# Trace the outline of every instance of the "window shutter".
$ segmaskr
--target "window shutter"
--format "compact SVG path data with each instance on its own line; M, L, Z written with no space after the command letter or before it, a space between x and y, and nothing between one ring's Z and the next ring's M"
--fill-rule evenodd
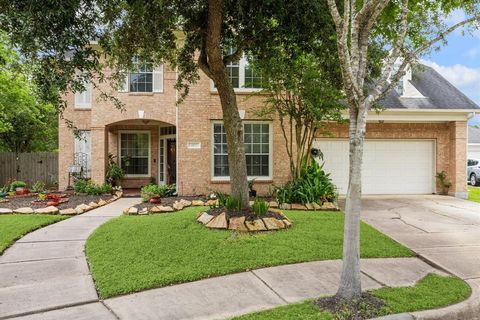
M129 73L127 73L124 78L123 81L121 81L119 89L119 92L128 92L129 90Z
M82 93L84 96L84 105L87 106L91 106L92 92L92 85L90 81L89 82L85 84L85 86L86 90Z
M163 64L153 70L153 92L163 92Z

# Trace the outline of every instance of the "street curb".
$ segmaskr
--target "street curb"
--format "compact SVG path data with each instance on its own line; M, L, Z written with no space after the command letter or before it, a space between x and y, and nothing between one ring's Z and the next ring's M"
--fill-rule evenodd
M469 298L457 304L449 306L444 308L424 311L416 312L412 313L413 319L424 320L463 320L461 319L470 320L480 320L480 279L474 279L470 280L465 280L471 288L472 292Z

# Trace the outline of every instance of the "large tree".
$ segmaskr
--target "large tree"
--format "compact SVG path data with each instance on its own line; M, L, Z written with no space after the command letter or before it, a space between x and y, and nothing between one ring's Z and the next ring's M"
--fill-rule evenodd
M334 21L336 30L337 50L349 112L349 140L350 144L349 163L349 182L346 199L343 256L343 265L340 284L337 296L348 299L361 297L360 268L360 228L362 167L364 141L366 130L367 114L396 84L415 60L432 48L444 42L447 35L462 26L476 28L480 19L478 1L473 0L459 1L442 0L438 1L422 0L370 0L366 1L346 0L328 0L329 11ZM370 81L368 77L368 55L372 46L381 46L390 52L382 61L382 72L377 78ZM445 24L446 17L457 9L463 10L467 16L465 20L452 25Z
M288 44L284 39L299 38L304 34L309 37L315 33L310 31L322 25L324 21L315 21L318 16L326 14L325 2L312 3L305 0L292 2L284 0L255 1L251 0L175 0L153 1L129 0L73 0L69 1L49 0L0 0L0 28L8 32L20 51L28 58L36 60L41 67L35 77L42 86L42 93L62 109L65 105L59 93L83 90L83 78L97 78L97 82L108 81L121 82L122 70L132 69L132 58L136 56L154 63L170 62L179 72L177 87L185 97L190 84L198 79L198 69L202 70L214 83L219 94L226 131L231 190L233 196L241 200L244 207L248 206L247 172L243 141L243 127L238 111L236 97L227 72L227 65L240 58L245 52L253 51L257 54L277 40ZM112 76L103 74L105 58L107 64L118 69ZM110 93L104 91L101 96L112 101L121 108L121 103ZM98 51L92 44L93 39L102 48ZM74 76L79 70L82 77Z
M37 98L36 89L29 81L30 71L33 66L25 61L21 61L19 56L10 45L5 34L0 33L0 151L20 152L51 151L57 149L57 131L58 129L56 112L52 105L43 103Z

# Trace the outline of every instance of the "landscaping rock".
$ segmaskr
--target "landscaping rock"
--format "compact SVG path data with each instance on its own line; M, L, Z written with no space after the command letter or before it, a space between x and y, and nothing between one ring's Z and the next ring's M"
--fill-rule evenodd
M78 214L80 214L93 208L91 208L91 207L85 204L81 204L79 205L78 205L75 209Z
M243 232L247 232L248 230L248 229L245 225L245 217L241 216L243 217L234 217L230 218L229 222L229 226L228 228L232 230L235 230Z
M34 212L34 210L32 208L28 207L21 207L23 208L14 209L13 211L14 213L23 214L33 214Z
M209 214L205 212L204 211L197 219L197 221L203 224L206 224L211 221L214 217L214 216Z
M291 209L291 205L286 203L283 203L279 205L279 208L285 210L289 210Z
M107 204L107 202L105 200L101 199L98 201L98 205L101 206L103 206Z
M192 202L188 200L182 199L181 198L180 202L184 207L188 207L192 205Z
M93 201L89 203L88 206L92 207L93 208L97 208L99 206L95 201L94 203Z
M291 204L291 210L305 210L308 209L304 206L306 205L299 204Z
M135 207L130 207L127 212L127 214L132 215L137 215L138 213L138 209Z
M329 202L324 202L321 207L322 210L339 210L336 204Z
M249 231L266 231L267 229L265 226L265 225L261 219L255 219L257 220L250 221L246 221L245 224Z
M305 204L305 205L308 211L309 210L314 210L315 209L312 203L309 203Z
M224 212L219 215L213 218L210 222L205 225L210 228L221 229L227 229L228 226L225 212Z
M149 213L148 209L146 208L144 208L137 213L140 215L148 215Z
M285 228L285 224L282 221L272 217L271 217L262 218L262 219L265 225L268 230L274 230L283 229Z
M173 207L174 209L179 211L183 209L184 207L184 206L181 202L177 201L175 201L175 204L174 202Z
M172 207L168 206L160 206L158 207L161 213L162 212L172 212L175 210Z
M37 214L57 214L59 213L59 209L53 206L48 206L48 207L36 209L35 212Z
M207 206L218 206L218 200L216 200L210 199L212 200L208 200L205 204Z
M59 214L62 215L76 215L77 213L77 211L76 210L72 208L67 208L69 209L64 209L59 211Z
M154 208L153 206L150 210L150 213L159 213L161 212L160 207L156 206Z
M122 191L117 191L116 190L115 195L117 198L122 197L123 193Z
M287 219L282 220L283 224L284 222L285 228L287 228L291 227L292 223Z
M272 208L278 208L279 205L278 204L276 201L270 201L269 203L269 207Z
M0 208L0 214L9 214L13 213L13 210L5 208Z
M193 200L191 204L193 206L203 206L206 204L201 200Z
M322 207L315 202L312 203L312 204L314 208L314 210L320 210L321 208Z

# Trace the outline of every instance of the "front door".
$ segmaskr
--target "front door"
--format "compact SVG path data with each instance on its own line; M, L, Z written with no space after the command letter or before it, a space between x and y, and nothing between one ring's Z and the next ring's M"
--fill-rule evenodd
M167 139L167 184L175 184L176 182L176 140L174 139Z

